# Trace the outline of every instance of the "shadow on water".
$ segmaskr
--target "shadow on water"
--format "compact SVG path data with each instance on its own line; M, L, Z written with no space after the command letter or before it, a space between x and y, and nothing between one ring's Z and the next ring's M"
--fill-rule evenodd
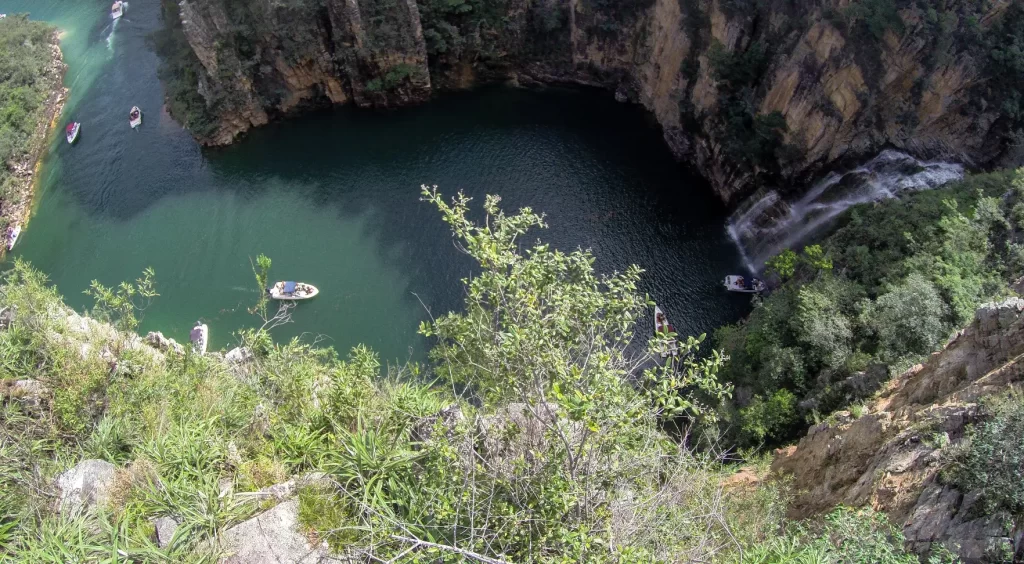
M314 113L254 130L230 148L201 149L162 109L163 93L156 76L157 59L145 38L159 23L159 5L135 2L110 36L105 15L78 18L88 40L71 26L66 58L74 88L64 118L83 122L81 138L73 148L56 138L43 168L37 212L16 252L47 272L75 308L89 305L80 292L95 277L108 284L135 277L146 265L155 267L161 296L147 314L142 330L160 330L181 340L198 317L210 322L214 347L231 343L231 332L254 322L244 309L256 298L248 259L263 251L274 258L276 275L319 284L322 296L296 310L296 322L278 335L325 334L340 351L364 341L389 358L405 358L408 347L423 351L414 329L426 315L419 299L435 314L459 307L462 296L460 280L473 272L471 261L452 246L450 233L434 208L418 200L420 184L436 184L447 196L461 190L474 197L477 212L485 194L500 194L506 211L528 206L547 214L549 229L532 234L561 249L592 248L599 271L621 270L634 262L646 270L641 287L660 303L681 332L699 333L736 319L749 308L747 300L720 291L720 277L742 264L724 229L725 211L704 183L674 162L649 114L639 108L615 103L606 92L554 89L542 92L496 88L444 95L424 106L390 111L371 111L345 107ZM130 106L142 107L144 125L136 132L127 125ZM39 6L68 22L60 2L41 0Z

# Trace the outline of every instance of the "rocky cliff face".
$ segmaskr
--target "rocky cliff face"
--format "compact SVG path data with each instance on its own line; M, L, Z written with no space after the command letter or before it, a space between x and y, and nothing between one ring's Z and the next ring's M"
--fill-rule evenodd
M1020 124L1024 75L1017 59L998 51L998 45L1024 41L1024 8L1011 0L946 2L944 11L918 0L556 0L265 0L184 0L174 15L199 63L197 87L216 126L201 142L227 144L246 129L306 105L354 102L361 106L389 106L423 101L435 88L458 88L495 80L583 83L613 89L620 100L631 100L650 109L662 125L666 141L677 156L694 163L726 202L745 196L760 182L783 187L804 182L837 162L863 158L891 145L919 156L952 159L979 166L998 158Z
M797 495L789 510L791 518L803 518L827 511L839 504L871 507L887 512L894 522L901 523L908 543L918 552L926 553L939 543L955 551L967 562L1000 561L1008 554L1024 557L1024 533L1008 513L985 514L971 510L978 500L978 492L963 492L937 478L947 458L944 453L964 439L966 425L977 418L978 399L1016 387L1024 380L1024 300L1014 298L1000 304L990 304L979 309L972 324L956 335L944 350L897 378L856 419L848 412L839 412L835 423L823 423L811 429L797 446L778 451L772 469L776 474L793 477Z

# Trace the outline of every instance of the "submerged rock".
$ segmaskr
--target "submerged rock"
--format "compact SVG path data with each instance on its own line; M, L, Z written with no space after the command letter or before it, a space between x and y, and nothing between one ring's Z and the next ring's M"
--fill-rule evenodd
M60 489L59 506L59 511L74 513L92 508L106 503L109 499L110 490L114 482L116 471L116 467L112 464L103 460L89 459L81 462L58 477L56 486Z

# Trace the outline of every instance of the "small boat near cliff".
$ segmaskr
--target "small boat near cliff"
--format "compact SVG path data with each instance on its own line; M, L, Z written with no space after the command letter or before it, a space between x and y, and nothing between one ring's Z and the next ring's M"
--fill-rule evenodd
M12 250L20 234L21 230L21 225L17 224L9 228L6 237L6 246L8 251Z
M68 124L66 128L66 137L68 144L73 144L76 140L79 134L80 129L81 125L79 122L73 122Z
M304 300L313 298L320 292L314 285L299 282L289 281L279 281L267 290L272 299L281 300Z
M759 279L752 277L745 277L738 275L730 275L725 277L724 284L725 289L732 292L747 293L759 293L765 291L767 288L764 282Z
M675 329L668 320L666 316L659 306L655 305L654 312L655 310L654 326L656 334L664 334L675 333ZM679 353L676 338L671 338L666 348L660 352L663 359L669 356L675 356Z
M123 15L124 9L124 2L120 0L116 0L113 4L111 8L111 15L113 20L117 20Z
M198 321L190 333L190 340L194 349L198 354L202 355L206 354L208 342L209 330L207 325Z
M129 122L132 129L136 128L142 124L142 120L141 111L137 106L133 106L130 112L129 118L130 118Z

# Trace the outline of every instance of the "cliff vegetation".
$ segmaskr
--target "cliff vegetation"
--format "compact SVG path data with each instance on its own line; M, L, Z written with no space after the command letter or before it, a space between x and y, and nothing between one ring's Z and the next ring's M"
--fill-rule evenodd
M1012 294L1024 272L1024 169L969 176L964 181L897 199L854 207L817 243L798 252L789 250L769 261L769 270L779 284L768 297L755 301L755 309L746 321L719 329L714 342L731 358L722 375L739 388L739 407L730 420L745 444L778 443L792 437L792 433L842 407L857 406L887 381L942 346L953 331L969 323L980 303Z
M598 277L587 252L560 253L539 242L521 251L519 242L544 219L527 208L508 216L491 197L484 204L487 222L469 221L469 201L459 196L447 203L431 188L423 198L437 206L459 244L480 265L480 274L465 282L466 306L420 327L437 345L428 363L383 367L374 352L360 345L342 356L316 342L274 343L267 329L288 319L288 309L275 312L264 299L254 306L254 328L239 334L239 346L227 353L198 354L154 334L144 340L129 332L159 289L152 272L114 289L92 284L96 307L87 318L70 311L40 273L17 261L0 286L0 560L23 562L124 561L325 562L329 561L458 562L670 562L682 559L734 562L828 561L913 562L897 529L871 510L838 509L824 520L795 524L785 521L786 484L730 485L734 468L712 450L692 451L674 430L716 420L715 408L732 389L718 380L722 356L696 354L702 339L681 339L681 356L656 364L665 337L652 339L645 354L630 353L635 319L650 305L636 290L639 269ZM254 270L262 288L272 263L260 256Z
M31 182L36 160L41 150L50 124L62 107L64 92L62 86L63 66L54 27L44 23L30 21L26 15L11 14L0 21L0 232L6 236L8 226L23 221L31 195Z
M165 18L174 38L173 48L161 49L171 109L203 143L224 145L249 128L306 107L350 103L366 107L384 107L423 102L435 91L492 82L585 84L613 90L617 99L641 104L654 114L674 155L696 166L723 200L733 203L764 184L790 192L830 169L869 158L888 146L925 158L945 158L980 167L1012 163L1021 159L1024 47L1024 6L1012 1L826 0L798 5L787 0L512 0L316 0L287 4L258 0L242 3L225 0L187 0L179 5L168 0Z

